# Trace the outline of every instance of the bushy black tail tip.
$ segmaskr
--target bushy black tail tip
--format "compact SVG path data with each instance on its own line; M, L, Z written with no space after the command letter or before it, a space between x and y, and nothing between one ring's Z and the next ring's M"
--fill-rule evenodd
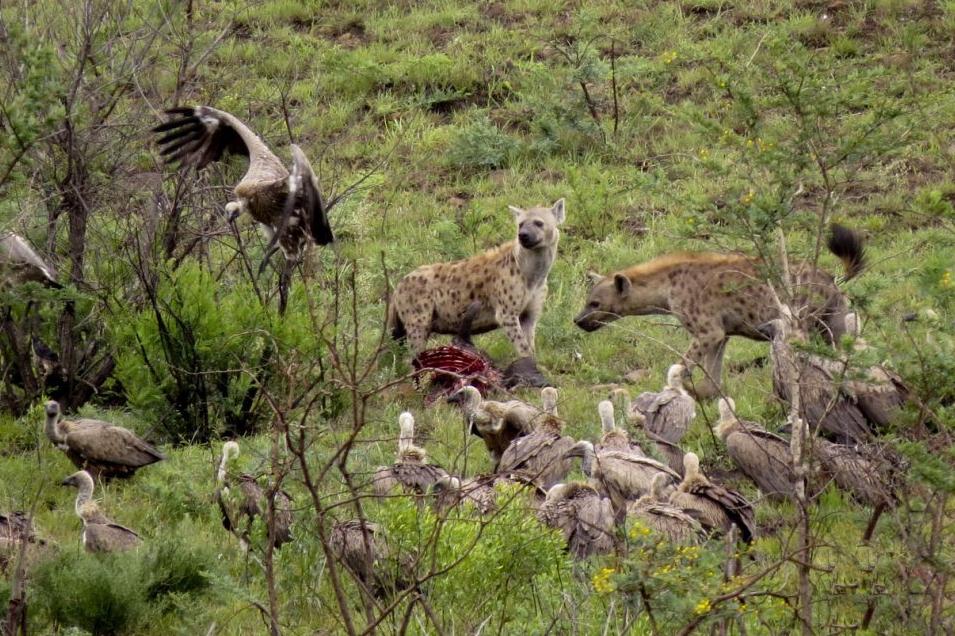
M865 252L861 235L857 232L842 225L834 223L831 227L831 233L827 245L832 253L843 261L847 280L857 276L865 267Z

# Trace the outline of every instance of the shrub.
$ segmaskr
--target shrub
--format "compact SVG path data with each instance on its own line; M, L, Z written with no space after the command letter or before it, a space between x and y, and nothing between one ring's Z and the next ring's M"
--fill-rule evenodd
M484 117L476 120L464 128L453 138L448 157L449 163L458 168L476 170L500 168L506 166L518 148L518 142L495 126L488 118Z

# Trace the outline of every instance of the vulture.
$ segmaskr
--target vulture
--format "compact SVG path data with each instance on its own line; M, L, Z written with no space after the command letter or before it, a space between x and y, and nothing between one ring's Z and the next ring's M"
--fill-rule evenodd
M234 441L228 441L223 444L222 455L217 472L215 497L221 513L223 528L239 536L241 544L246 550L250 544L251 530L256 517L267 520L268 500L267 493L251 474L245 473L235 476L229 475L229 463L240 455L239 445ZM291 528L293 518L291 506L291 498L285 491L277 490L274 496L274 547L279 548L292 539ZM244 518L244 528L239 527Z
M794 349L791 342L806 342L805 333L791 330L787 321L783 319L775 319L760 326L759 330L772 339L771 356L773 363L773 385L775 394L788 405L791 401L790 388L785 381L785 370L787 366L792 369L799 384L801 410L800 415L807 423L812 431L820 430L837 441L852 444L866 441L872 437L865 415L849 396L843 393L840 387L844 366L835 361Z
M77 487L78 492L75 502L75 512L83 522L82 542L87 552L116 552L129 550L138 547L143 542L138 534L130 529L112 522L101 512L96 502L92 500L94 482L90 473L85 470L81 470L62 480L61 485Z
M494 488L494 484L499 477L494 475L477 477L463 480L453 476L446 476L441 478L433 484L432 489L435 498L434 505L436 510L442 514L461 504L467 504L476 509L483 515L487 515L497 510L496 501L497 494Z
M899 471L898 462L888 455L884 450L872 445L849 446L835 443L822 439L814 439L813 444L813 453L824 476L832 480L841 489L847 492L862 504L875 508L895 506L896 498L891 477Z
M738 492L713 483L701 472L698 455L689 451L684 458L684 479L670 496L670 503L693 513L706 530L727 533L734 524L738 529L740 538L746 543L750 543L755 535L754 512L752 505Z
M736 416L734 400L724 397L718 404L720 419L714 427L714 432L725 444L729 455L744 474L767 496L777 500L787 497L793 497L795 476L792 466L790 444L787 440L767 431L755 423L742 421Z
M443 468L427 463L427 455L425 450L414 445L414 418L410 412L402 412L399 417L399 428L398 451L395 463L391 466L381 466L377 468L373 478L375 494L380 498L391 494L400 487L404 492L420 495L428 494L435 482L449 475Z
M661 460L682 477L684 468L683 463L684 452L679 445L668 441L657 435L646 430L645 426L646 418L638 411L632 408L630 397L625 389L615 389L611 394L611 399L615 401L625 416L627 423L642 434L650 442L650 447Z
M904 405L909 398L909 390L901 377L883 365L873 365L864 371L862 375L845 381L845 390L849 394L872 428L881 431L895 421ZM856 313L847 313L845 320L847 333L856 335L853 346L856 351L864 351L869 348L867 343L858 335L859 331Z
M553 387L544 387L541 391L542 410L546 413L554 417L558 417L558 398L559 398L557 389Z
M696 402L683 386L683 378L686 368L681 364L675 364L669 368L665 387L659 392L644 392L637 397L632 408L645 418L644 426L647 431L673 444L678 444L689 428L690 424L696 413Z
M28 282L36 282L52 288L59 288L63 287L57 281L56 273L52 267L45 262L27 242L24 238L14 232L0 232L0 287L12 287Z
M585 559L596 554L606 554L613 551L615 544L614 512L610 500L602 496L590 485L579 483L559 483L551 487L547 492L545 500L538 513L540 520L547 526L561 531L567 544L568 552L576 559Z
M390 558L390 552L383 538L380 526L372 522L355 519L337 523L333 527L329 536L329 548L334 558L350 572L366 591L376 598L383 599L390 597L395 591L406 589L411 586L410 564L400 564L395 560Z
M648 493L653 479L657 474L662 474L665 488L673 488L680 480L680 475L661 462L644 455L640 449L631 445L625 431L616 428L613 420L612 407L610 401L602 401L600 408L604 433L599 447L595 447L591 442L584 440L574 445L568 453L568 457L582 457L582 471L590 478L597 489L609 496L619 520L623 520L628 503Z
M470 432L483 439L496 469L502 454L515 438L532 433L537 421L543 418L544 413L535 407L518 400L504 402L484 400L478 389L472 386L465 386L452 397L452 401L459 402L464 413Z
M127 429L107 422L93 419L60 420L61 409L57 401L47 401L45 410L46 414L45 433L52 443L65 453L77 468L83 469L96 479L129 478L140 468L165 459L164 455Z
M503 452L497 468L497 473L513 473L531 480L546 490L566 477L572 467L572 459L566 456L575 443L572 438L562 435L563 422L550 414L544 414L536 420L535 429L530 434L514 439Z
M249 157L248 169L233 191L236 200L224 206L232 221L246 211L262 226L270 241L260 272L268 261L276 246L280 247L287 261L280 283L280 291L285 299L291 267L301 260L309 242L327 246L335 240L326 214L335 202L327 203L323 200L317 179L309 161L302 150L295 144L291 145L292 162L290 171L252 130L232 114L207 106L173 108L166 111L170 120L153 128L153 133L165 134L157 140L166 163L178 162L200 170L221 158L225 152Z
M626 510L627 518L648 528L662 535L672 543L682 545L699 543L706 536L703 527L688 511L667 501L665 493L667 482L665 474L658 474L653 477L648 493L630 504Z

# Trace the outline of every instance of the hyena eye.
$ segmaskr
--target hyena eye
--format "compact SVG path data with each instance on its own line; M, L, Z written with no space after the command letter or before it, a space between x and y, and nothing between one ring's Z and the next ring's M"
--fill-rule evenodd
M543 227L544 223L540 220L535 220L534 223L535 226L539 228Z
M597 301L592 301L588 303L588 307L593 308L598 308L600 305L601 304Z

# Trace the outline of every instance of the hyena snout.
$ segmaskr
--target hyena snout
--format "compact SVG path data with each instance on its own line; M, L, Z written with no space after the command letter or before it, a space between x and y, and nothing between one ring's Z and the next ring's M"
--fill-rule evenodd
M531 249L540 245L544 237L543 232L535 228L521 228L518 234L518 240L521 246L526 249Z

